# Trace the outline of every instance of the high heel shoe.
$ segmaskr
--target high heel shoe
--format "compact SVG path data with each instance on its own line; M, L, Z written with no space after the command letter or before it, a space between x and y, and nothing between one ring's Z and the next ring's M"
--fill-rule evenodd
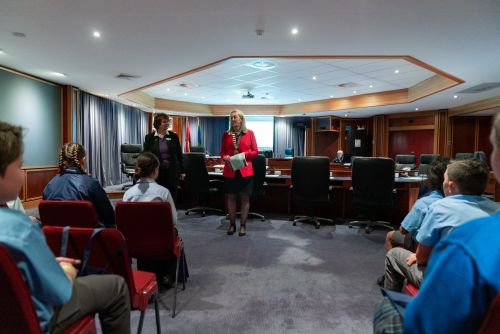
M227 235L233 235L235 233L236 229L236 225L235 224L231 224L230 223L229 228L227 231Z
M238 235L241 236L245 236L246 234L246 226L244 225L240 225L240 229Z

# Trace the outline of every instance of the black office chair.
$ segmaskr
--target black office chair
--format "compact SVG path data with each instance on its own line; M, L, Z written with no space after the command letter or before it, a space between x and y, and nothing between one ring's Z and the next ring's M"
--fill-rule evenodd
M395 169L397 170L401 170L404 168L410 168L411 170L415 169L416 165L416 158L414 154L399 154L395 156Z
M475 153L474 151L473 158L474 158L479 160L485 162L487 161L485 152L481 151L476 151Z
M136 183L135 174L135 169L136 161L142 149L142 144L122 144L120 148L121 162L120 161L121 169L122 173L126 174L127 176L132 178L132 184L124 185L121 190L126 190L132 186Z
M315 209L321 205L328 205L330 198L330 188L329 183L330 179L329 162L329 158L322 156L307 156L303 157L294 157L292 161L292 193L294 202L307 206L308 211L308 216L293 216L293 224L295 227L297 222L306 221L314 222L316 229L319 229L322 221L333 223L332 219L318 217L314 215Z
M377 212L387 210L393 206L395 167L395 162L389 158L380 158L358 157L352 167L352 186L353 190L352 203L368 214L371 220L367 221L354 221L349 223L349 227L356 225L365 225L365 232L370 233L375 226L379 226L388 228L392 230L393 228L391 224L383 221L375 221L374 218Z
M184 190L189 193L195 194L198 198L198 203L205 203L208 201L208 197L223 190L224 185L223 181L217 180L209 180L208 172L205 163L205 156L203 153L193 152L183 154L183 162L185 174L183 185ZM206 214L206 212L214 212L222 214L223 210L202 205L187 210L184 214L188 215L191 213L200 213L203 218Z
M194 146L190 148L190 152L206 153L205 152L205 147L203 146Z
M455 160L463 160L470 159L474 157L474 153L466 152L455 153Z
M428 171L430 167L430 164L440 156L439 154L421 154L420 157L419 167L418 171L418 175L427 175Z

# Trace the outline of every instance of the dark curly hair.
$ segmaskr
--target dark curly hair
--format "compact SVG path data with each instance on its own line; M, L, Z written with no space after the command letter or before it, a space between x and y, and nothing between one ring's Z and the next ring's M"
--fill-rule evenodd
M450 162L450 158L439 157L433 161L430 165L430 167L427 173L428 178L427 182L431 189L439 192L444 195L443 187L444 175L447 167Z

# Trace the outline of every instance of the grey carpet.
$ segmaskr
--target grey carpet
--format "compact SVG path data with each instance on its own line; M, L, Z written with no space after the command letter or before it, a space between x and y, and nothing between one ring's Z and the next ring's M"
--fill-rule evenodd
M229 224L220 216L186 216L180 210L178 228L184 241L190 274L186 289L178 293L177 315L173 320L170 316L173 294L173 288L161 293L161 319L162 333L371 333L374 306L381 296L375 282L378 275L382 274L385 252L383 246L385 231L375 231L367 236L362 230L349 229L345 226L325 226L316 231L313 226L299 224L295 228L290 221L281 220L261 221L256 219L248 222L247 237L228 236L224 233ZM154 308L147 310L143 333L155 333ZM136 331L139 315L137 311L132 313L132 332Z

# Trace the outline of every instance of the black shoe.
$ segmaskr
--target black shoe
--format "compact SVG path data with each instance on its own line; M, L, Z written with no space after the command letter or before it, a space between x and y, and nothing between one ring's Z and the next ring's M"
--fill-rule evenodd
M384 287L385 279L385 275L383 275L377 278L377 285L381 286L379 287Z
M240 230L238 234L240 236L245 236L246 234L246 229L245 225L240 225Z
M235 233L236 229L236 225L235 224L231 224L230 223L229 228L227 231L227 235L233 235Z

